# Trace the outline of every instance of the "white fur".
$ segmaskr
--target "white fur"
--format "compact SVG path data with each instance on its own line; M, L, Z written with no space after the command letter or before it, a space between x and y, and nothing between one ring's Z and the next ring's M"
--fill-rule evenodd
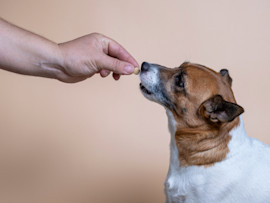
M159 84L160 80L159 79L159 72L157 68L153 65L152 64L147 72L143 72L143 74L141 71L140 78L142 83L149 91L153 92L158 84Z
M160 84L159 73L159 69L156 65L150 64L149 63L149 67L147 71L141 71L140 75L141 83L146 89L152 93L153 94L145 94L143 91L144 96L148 99L155 102L162 104L164 102L164 98L161 90L160 89L161 85Z
M176 146L174 135L175 135L175 121L171 112L167 109L167 113L169 121L169 127L171 135L171 141L170 145L171 151L170 164L168 173L165 184L166 203L244 203L265 203L270 202L270 147L259 141L253 138L248 137L245 131L242 117L240 117L240 125L231 131L230 134L233 137L229 143L229 152L225 160L217 163L209 167L199 166L179 167L178 150Z

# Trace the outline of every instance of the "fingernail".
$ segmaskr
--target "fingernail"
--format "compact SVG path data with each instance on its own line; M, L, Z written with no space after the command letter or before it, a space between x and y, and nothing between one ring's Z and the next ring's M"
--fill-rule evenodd
M134 72L134 67L129 65L127 65L124 70L124 71L126 74L130 74Z

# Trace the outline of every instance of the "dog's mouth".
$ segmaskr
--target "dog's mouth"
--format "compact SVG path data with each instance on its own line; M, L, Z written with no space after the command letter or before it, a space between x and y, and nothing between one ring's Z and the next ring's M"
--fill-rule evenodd
M143 83L140 83L140 87L141 91L147 94L147 95L151 95L153 93L149 91L146 87L141 84Z

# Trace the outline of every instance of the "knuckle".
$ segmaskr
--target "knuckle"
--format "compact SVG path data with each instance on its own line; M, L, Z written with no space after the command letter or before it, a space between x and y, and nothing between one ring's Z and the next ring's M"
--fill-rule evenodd
M120 69L121 64L120 61L115 59L114 61L113 59L113 66L112 67L114 72L115 72L119 69Z

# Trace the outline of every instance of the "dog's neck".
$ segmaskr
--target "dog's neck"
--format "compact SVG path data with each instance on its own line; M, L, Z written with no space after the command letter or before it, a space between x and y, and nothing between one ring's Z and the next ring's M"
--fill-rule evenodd
M224 125L218 129L212 129L190 128L180 128L174 118L173 114L167 109L167 113L169 122L169 127L171 135L171 165L175 167L200 166L210 166L225 159L229 152L229 145L233 143L229 141L231 140L234 135L234 139L238 139L236 134L238 134L239 128L243 128L242 120L240 125L240 119L238 118L231 122Z

